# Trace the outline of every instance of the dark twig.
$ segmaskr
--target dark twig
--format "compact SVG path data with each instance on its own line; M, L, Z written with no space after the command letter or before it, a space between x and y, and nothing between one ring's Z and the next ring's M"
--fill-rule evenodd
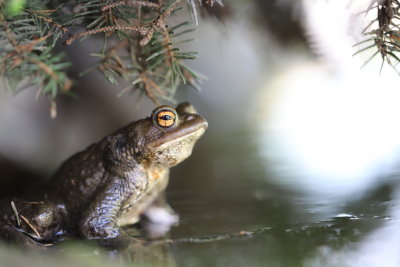
M107 11L107 10L121 6L144 7L152 8L157 10L161 8L161 5L157 3L148 2L146 1L141 1L129 0L127 1L122 1L114 3L108 4L102 7L102 11Z

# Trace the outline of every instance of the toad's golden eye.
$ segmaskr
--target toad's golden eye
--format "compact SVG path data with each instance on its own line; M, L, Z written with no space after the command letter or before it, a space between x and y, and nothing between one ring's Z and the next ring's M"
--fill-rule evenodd
M169 110L163 110L158 113L157 114L156 121L159 126L167 128L172 126L175 124L176 118L176 114L173 112Z

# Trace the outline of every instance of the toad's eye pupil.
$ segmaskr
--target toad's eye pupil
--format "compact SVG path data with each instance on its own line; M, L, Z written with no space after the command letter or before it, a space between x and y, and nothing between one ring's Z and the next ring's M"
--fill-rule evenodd
M168 115L165 115L161 116L161 119L164 120L172 120L173 119L172 116Z

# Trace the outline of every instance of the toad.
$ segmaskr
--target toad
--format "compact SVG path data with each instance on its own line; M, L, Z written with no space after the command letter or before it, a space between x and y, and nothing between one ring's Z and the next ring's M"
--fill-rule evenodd
M206 120L197 114L193 106L186 102L178 105L176 109L164 105L155 109L150 117L136 121L120 129L72 156L64 162L41 192L34 195L1 200L0 237L25 244L28 240L43 243L54 242L61 239L66 235L78 236L85 239L127 241L133 239L120 227L136 223L141 215L155 209L166 211L162 214L169 214L171 219L167 223L176 223L176 217L165 201L165 191L169 177L169 169L190 156L194 145L208 127Z

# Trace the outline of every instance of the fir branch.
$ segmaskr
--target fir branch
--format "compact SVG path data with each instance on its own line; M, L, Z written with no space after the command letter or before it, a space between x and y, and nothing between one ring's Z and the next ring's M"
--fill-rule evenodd
M132 25L122 25L108 26L102 27L72 35L65 41L65 44L70 45L77 39L90 35L101 33L109 32L122 31L133 31L137 32L142 36L142 40L140 41L140 45L145 46L151 39L155 31L159 31L166 36L167 35L166 24L166 19L170 16L171 12L175 10L182 1L183 0L176 0L171 6L164 11L153 21L143 26L136 25L130 26ZM105 9L108 10L109 8Z
M102 7L102 11L106 11L113 8L123 6L141 7L145 7L152 8L158 10L161 8L161 5L157 3L155 3L143 1L127 0L129 1L122 1L109 4L106 5Z
M43 2L33 1L28 3L21 13L10 18L4 13L4 9L0 8L0 13L3 15L1 21L0 41L3 45L3 49L0 50L0 76L5 84L12 90L16 92L30 85L34 85L39 86L38 95L43 93L49 97L51 104L51 115L55 116L55 98L59 93L68 91L72 85L72 83L65 73L65 69L70 64L63 61L62 56L51 53L52 45L48 37L58 38L60 32L62 33L67 30L51 17L54 11L47 9Z
M53 12L55 12L55 10L34 10L24 9L24 11L38 18L43 20L47 23L54 25L57 28L64 33L68 32L68 29L57 22L55 21L51 18L47 16L41 15L42 14L50 14Z
M53 53L53 48L59 37L66 33L69 26L78 26L87 30L70 35L65 42L68 46L79 39L94 35L101 36L104 41L101 51L90 54L98 57L98 61L89 71L98 70L113 84L117 85L121 79L128 81L130 85L121 91L120 95L136 91L146 95L155 103L159 104L161 99L173 102L175 92L180 84L189 84L196 88L203 77L187 66L186 61L196 59L197 52L183 51L178 48L179 44L190 41L186 36L192 31L190 22L186 21L168 29L168 21L170 17L178 14L178 10L187 7L192 16L197 20L197 8L201 5L211 6L219 0L160 0L156 1L136 0L77 0L68 2L40 0L26 1L26 5L22 8L19 14L8 18L4 11L4 2L0 2L0 22L3 28L0 28L0 77L14 90L18 92L21 88L22 81L39 86L38 95L44 94L49 98L52 116L56 115L56 108L55 99L58 94L69 90L72 84L64 70L69 64L65 62L62 55Z
M399 40L400 32L400 27L398 23L400 19L399 8L400 10L400 3L396 0L387 0L381 1L375 0L371 0L370 4L365 12L369 12L372 10L376 9L377 15L376 19L372 20L370 24L361 32L366 36L373 36L356 44L357 45L365 43L372 42L372 44L362 48L353 54L355 55L370 49L371 48L377 48L377 51L362 65L364 66L370 62L377 54L381 54L382 62L380 70L381 71L384 63L386 62L395 69L398 62L400 63L399 57L395 54L400 51L400 44ZM366 31L374 25L375 23L377 27L369 31ZM392 62L392 59L397 62Z
M107 26L86 31L76 34L71 35L65 42L66 45L70 45L77 39L88 36L88 35L92 35L100 33L112 32L119 31L133 31L143 34L141 35L145 35L149 32L147 28L139 26L120 25L122 26Z
M201 77L181 61L186 60L196 59L196 52L183 52L173 46L181 41L176 40L181 36L189 33L193 29L180 31L179 33L173 32L191 24L187 22L180 23L168 30L167 21L171 14L182 5L183 0L177 0L166 2L160 2L146 13L136 16L134 12L140 12L130 9L130 14L125 17L122 11L128 5L136 5L139 9L144 6L142 1L120 1L103 6L97 1L91 2L85 13L101 15L90 23L94 28L70 36L65 44L71 44L77 39L96 34L103 34L107 42L101 53L92 54L100 58L97 68L91 68L99 70L112 84L117 84L120 78L130 81L131 85L121 91L120 95L134 91L139 90L151 99L154 103L159 104L161 99L171 101L178 86L182 83L188 83L197 88ZM110 25L98 27L105 22L105 10L110 16L120 19L115 21L107 20ZM118 38L112 38L114 33L118 34ZM141 20L147 21L142 25ZM123 20L123 24L118 21Z

